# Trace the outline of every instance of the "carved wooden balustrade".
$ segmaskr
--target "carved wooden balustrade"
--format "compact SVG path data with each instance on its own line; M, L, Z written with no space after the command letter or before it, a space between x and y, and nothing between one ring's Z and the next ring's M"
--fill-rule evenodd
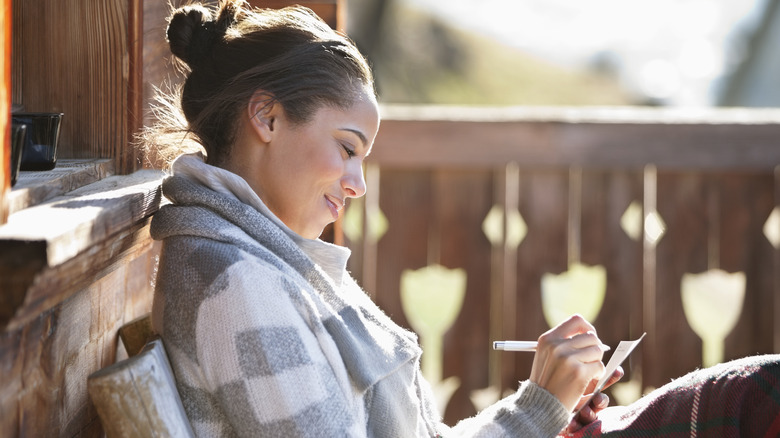
M449 422L473 413L484 388L511 389L530 374L531 354L491 352L491 341L508 339L533 340L550 327L547 319L557 306L589 313L603 341L611 345L648 333L641 347L626 365L625 392L634 397L642 388L658 386L703 364L703 341L692 328L696 319L716 322L709 345L722 347L722 360L759 353L780 352L780 174L780 112L736 109L684 110L629 108L472 108L387 106L373 152L366 162L367 196L349 207L342 225L348 245L354 250L350 268L383 309L400 324L410 327L401 298L401 277L434 264L467 272L462 309L443 337L443 368L435 374L445 380L454 375L460 380L445 414ZM683 277L706 272L703 295L683 292ZM572 293L555 300L552 282L555 278L575 284ZM744 277L733 287L716 278L719 272ZM599 271L605 273L605 285L599 286ZM684 294L692 304L684 306Z

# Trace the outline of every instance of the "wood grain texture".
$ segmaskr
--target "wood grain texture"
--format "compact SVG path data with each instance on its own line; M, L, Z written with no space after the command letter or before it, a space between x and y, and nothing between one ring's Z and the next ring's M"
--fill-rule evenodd
M97 281L120 266L128 260L149 252L154 246L149 233L149 219L145 219L109 239L93 245L86 251L60 265L52 268L30 262L41 259L31 257L24 266L19 266L16 272L11 275L7 269L14 266L8 263L3 266L3 276L17 278L15 282L4 283L7 292L1 297L3 308L0 321L4 330L13 330L24 325L84 288Z
M568 242L567 230L568 196L569 186L567 169L546 169L533 172L525 172L520 169L519 211L528 225L528 234L519 247L516 262L517 281L516 288L515 333L505 333L507 339L535 340L548 329L543 313L541 299L541 278L544 273L559 273L568 270L567 248ZM516 357L504 359L506 365L503 369L502 381L505 388L516 388L519 375L524 379L529 377L533 355L515 355ZM514 361L514 368L508 367Z
M382 255L376 262L376 283L364 285L373 296L378 305L399 324L405 327L410 328L400 303L400 275L406 269L416 270L429 265L428 239L429 229L434 226L433 199L431 176L429 172L415 171L388 171L381 174L380 209L387 218L389 225L387 232L377 243L377 253Z
M730 173L715 175L710 174L658 173L658 211L667 225L667 232L658 245L656 315L655 351L646 351L650 362L645 372L647 385L659 386L667 381L669 375L677 375L701 367L701 340L689 326L682 308L681 297L681 281L683 273L700 273L710 269L722 269L728 272L745 271L747 282L742 314L735 328L726 340L725 353L727 360L761 352L773 352L774 345L768 329L775 324L773 310L769 304L774 300L773 272L771 262L773 249L764 236L762 228L774 205L773 174ZM713 195L719 201L714 212L710 210ZM711 258L713 249L718 252L714 266ZM712 232L716 233L715 242L710 240Z
M4 292L0 297L0 327L20 326L36 315L70 296L73 292L96 280L114 267L117 256L131 254L136 256L148 250L151 240L148 234L148 218L159 208L161 172L153 170L142 170L131 175L111 177L56 198L49 203L24 210L13 215L5 226L0 227L0 287Z
M105 186L93 194L96 198L48 199L60 209L41 206L39 220L69 222L60 213L81 208L77 215L87 219L88 224L57 233L22 238L14 232L2 250L0 309L4 310L0 343L0 436L100 437L104 432L86 390L86 376L120 359L124 352L117 350L117 330L123 323L150 312L154 274L160 248L148 236L149 217L158 198L154 190L116 199L113 205L105 196L116 192ZM155 25L157 48L164 39L164 21L168 13L147 14L148 8L160 12L166 2L144 1L141 13L138 1L113 0L90 2L79 0L14 0L13 101L32 111L65 111L60 158L114 158L119 172L129 172L138 162L136 152L129 149L128 141L138 118L134 80L138 80L138 51L146 46L148 29ZM166 59L153 50L143 52L143 99L151 99L150 86L172 72ZM79 248L73 256L53 256L67 254L68 240ZM43 194L43 199L62 194L59 186ZM59 241L61 251L49 252L48 244ZM142 23L144 44L139 46L138 34ZM22 295L6 292L8 287L23 291Z
M0 228L0 248L7 242L21 242L25 243L46 242L46 266L54 267L109 236L154 213L159 206L161 198L160 186L163 175L162 171L150 170L142 170L133 174L124 176L112 176L72 191L53 199L46 203L22 210L10 217L8 223ZM0 255L0 260L6 259Z
M119 144L115 151L114 160L119 173L128 174L143 167L144 163L142 150L134 145L135 136L144 127L144 94L143 77L145 60L143 56L144 34L144 0L125 0L127 9L126 21L127 25L127 57L126 61L127 69L126 75L127 79L127 103L125 108L126 130L126 140L124 144Z
M125 360L118 362L91 374L88 379L88 388L90 397L98 412L108 438L124 438L165 436L169 437L195 437L177 390L173 371L169 362L161 338L148 343L139 354Z
M117 331L122 324L151 311L152 278L160 248L156 246L135 258L116 256L114 269L98 279L91 278L87 286L48 310L40 312L16 329L4 331L0 337L0 413L0 426L3 436L92 437L102 436L102 428L87 393L86 379L89 374L113 363L117 358Z
M153 328L150 314L146 314L133 320L120 327L118 334L122 342L129 357L133 357L144 349L156 336Z
M516 161L520 167L555 167L575 165L590 168L610 168L617 167L639 169L651 163L660 168L709 170L724 169L753 169L770 172L780 161L780 149L776 146L780 134L780 114L776 111L711 111L695 117L682 114L626 108L617 114L581 111L575 118L563 109L556 111L545 109L459 109L433 108L420 112L405 108L384 107L382 124L370 159L384 167L416 168L435 166L493 167Z
M13 55L16 67L13 78L15 102L23 104L26 111L64 112L57 155L63 158L114 158L118 160L118 168L122 170L129 149L128 140L131 112L135 110L128 102L130 79L130 53L129 4L135 4L137 0L110 0L95 2L75 0L15 0L14 38L16 50Z
M442 378L457 376L460 380L460 385L443 415L447 424L455 424L458 420L475 415L476 411L470 400L472 391L487 387L488 351L491 344L489 334L490 324L473 324L474 320L488 321L490 314L491 245L486 236L477 230L464 227L462 223L481 224L494 204L492 174L470 170L442 170L433 174L433 222L429 230L429 263L437 263L451 269L460 268L467 272L467 284L462 308L452 327L445 333L443 345L446 352Z
M70 159L58 160L57 165L54 169L47 171L39 171L21 172L18 181L9 195L7 204L9 215L30 207L39 204L76 189L95 182L114 174L113 159L86 159L80 160Z

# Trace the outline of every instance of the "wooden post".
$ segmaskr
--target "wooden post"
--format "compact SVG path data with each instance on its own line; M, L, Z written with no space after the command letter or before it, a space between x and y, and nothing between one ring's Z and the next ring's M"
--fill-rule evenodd
M0 0L0 46L2 46L2 56L0 56L0 164L0 219L0 226L7 221L6 197L9 190L11 177L10 172L10 121L11 81L10 77L11 67L11 26L12 22L11 7L11 0Z
M144 38L143 11L144 7L143 0L128 0L127 6L128 10L128 23L127 27L128 37L128 44L127 125L127 144L118 146L114 160L116 168L121 174L129 174L142 167L141 154L137 147L132 146L135 136L143 126L143 106L144 102L143 89L143 46Z

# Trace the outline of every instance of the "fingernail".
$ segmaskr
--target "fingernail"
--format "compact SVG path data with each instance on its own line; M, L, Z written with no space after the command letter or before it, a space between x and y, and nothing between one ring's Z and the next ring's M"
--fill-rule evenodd
M599 344L599 348L604 352L611 350L611 347L605 344Z

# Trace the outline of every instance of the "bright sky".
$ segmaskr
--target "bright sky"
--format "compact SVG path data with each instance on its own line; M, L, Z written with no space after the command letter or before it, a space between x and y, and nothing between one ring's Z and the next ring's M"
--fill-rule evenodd
M566 65L589 62L594 55L608 53L619 69L621 79L629 89L678 105L707 105L711 97L709 91L713 81L730 68L734 61L727 59L724 50L729 39L739 27L753 26L764 0L402 0L411 5L427 10L461 27L495 37L535 55Z

